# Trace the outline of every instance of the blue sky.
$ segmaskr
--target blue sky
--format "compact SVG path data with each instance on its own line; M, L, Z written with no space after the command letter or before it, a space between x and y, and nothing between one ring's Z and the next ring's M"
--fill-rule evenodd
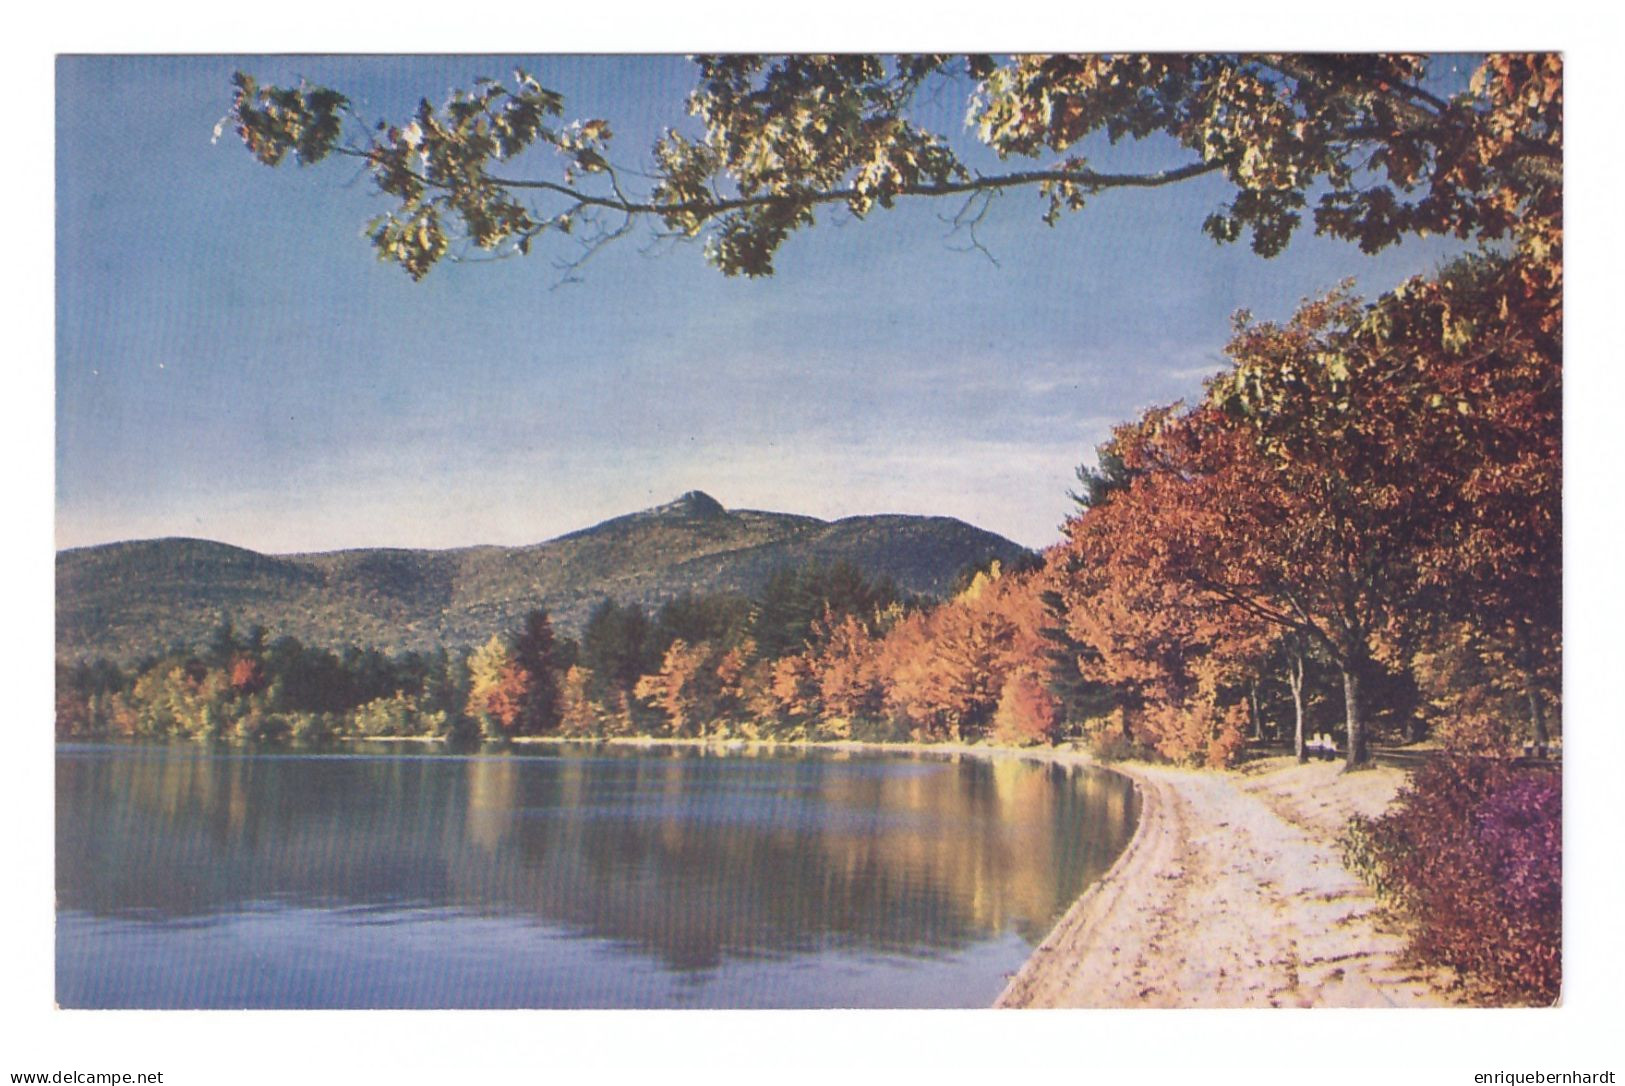
M57 64L57 545L188 534L278 552L375 545L440 547L534 542L700 487L728 505L836 516L884 512L947 513L1036 547L1056 540L1074 473L1113 424L1152 404L1194 395L1217 367L1234 309L1283 318L1299 299L1353 275L1367 294L1437 265L1452 246L1413 239L1376 257L1303 233L1275 260L1207 240L1199 225L1224 195L1210 180L1159 191L1111 193L1050 229L1036 193L1012 192L995 201L979 237L994 259L966 250L942 219L953 207L918 200L856 224L833 212L786 243L771 280L728 280L703 263L698 245L653 244L646 232L605 249L568 285L546 255L487 266L442 266L420 284L375 259L360 226L384 206L350 162L266 170L230 135L211 143L236 67L272 82L304 77L343 89L368 115L401 118L418 99L521 64L566 97L566 115L612 119L617 161L641 163L659 125L680 122L693 69L683 57L101 57L62 57ZM965 112L961 88L947 87L927 109L954 128ZM1130 149L1143 162L1166 149Z

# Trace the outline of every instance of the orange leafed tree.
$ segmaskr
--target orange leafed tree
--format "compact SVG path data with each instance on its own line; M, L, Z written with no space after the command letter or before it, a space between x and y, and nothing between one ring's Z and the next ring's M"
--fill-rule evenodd
M963 593L932 611L907 616L890 631L880 652L880 666L886 687L886 702L893 715L907 722L924 738L959 740L979 737L990 725L1009 677L1018 669L1045 666L1043 630L1046 616L1032 575L1005 575L995 567L990 573L980 573Z
M829 716L846 720L877 718L884 709L885 690L880 669L880 642L871 633L868 625L856 615L848 614L837 620L827 617L815 626L818 647L813 663L822 710Z
M1006 679L993 717L990 737L996 742L1015 745L1032 745L1052 742L1058 736L1061 719L1057 699L1049 690L1045 675L1034 666L1016 670Z
M664 715L672 736L702 736L714 725L742 722L752 710L760 710L764 701L758 669L754 667L754 646L748 639L725 649L709 640L690 643L679 637L668 648L657 671L638 680L634 693Z
M1140 422L1120 427L1104 452L1124 468L1128 482L1067 523L1065 542L1051 554L1046 575L1063 610L1069 636L1085 650L1076 663L1087 677L1116 689L1124 723L1133 738L1153 744L1165 757L1226 763L1239 746L1240 733L1227 706L1238 696L1239 685L1268 645L1265 625L1253 614L1176 572L1183 553L1216 528L1207 485L1189 462L1196 433L1172 408L1151 411Z
M712 647L707 641L692 645L679 638L668 647L658 671L640 678L634 692L665 715L672 735L679 736L697 734L709 720L708 715L714 700L714 674L707 674L707 665L712 654Z

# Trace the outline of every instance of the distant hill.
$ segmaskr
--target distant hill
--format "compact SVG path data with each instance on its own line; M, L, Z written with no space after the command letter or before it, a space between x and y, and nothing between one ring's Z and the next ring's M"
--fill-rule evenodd
M791 514L726 509L710 496L694 490L665 505L613 519L544 543L519 547L485 546L451 550L365 549L294 555L267 555L217 542L179 538L126 542L66 550L57 555L57 651L67 659L102 656L126 661L179 644L199 644L226 614L240 630L261 622L276 636L289 633L312 645L370 645L390 651L474 644L517 625L527 610L542 605L565 634L576 634L594 606L607 597L652 608L686 591L754 593L777 568L847 560L872 576L889 575L908 593L940 597L964 568L995 557L1008 563L1028 553L1012 541L952 518L896 515L860 516L832 522Z

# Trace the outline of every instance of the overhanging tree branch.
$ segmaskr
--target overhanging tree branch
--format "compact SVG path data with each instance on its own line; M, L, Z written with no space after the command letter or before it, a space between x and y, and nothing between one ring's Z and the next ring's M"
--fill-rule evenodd
M771 192L745 196L666 202L630 199L618 190L615 196L594 195L579 188L544 179L518 178L484 175L482 181L503 189L543 191L559 194L578 206L603 208L634 215L690 215L706 219L734 211L767 207L790 207L849 202L867 195L855 186L789 193ZM1172 169L1142 173L1106 173L1085 168L1028 170L988 176L980 175L960 181L907 184L888 190L888 195L904 197L941 197L1060 183L1076 185L1093 193L1119 188L1159 188L1222 170L1223 162L1194 162ZM426 187L451 192L457 187L412 170L412 176ZM375 161L371 151L343 147L337 153Z
M920 126L907 113L925 79L948 72L950 58L860 56L698 57L699 82L688 102L700 132L669 130L655 142L647 192L629 190L607 156L611 126L601 119L555 126L564 99L521 71L506 85L486 80L435 107L424 101L408 123L371 126L362 145L338 148L340 118L352 116L347 99L330 89L264 87L240 72L230 122L262 163L313 162L335 151L365 159L380 191L399 202L367 231L380 255L419 278L448 253L448 228L488 251L509 244L523 254L544 231L570 232L573 213L593 209L661 219L666 230L706 236L706 257L728 275L770 276L776 250L822 206L842 203L859 219L902 198L944 198L1036 187L1047 201L1046 222L1082 208L1089 196L1116 189L1154 189L1221 174L1233 191L1202 226L1219 243L1243 237L1262 256L1277 255L1312 212L1315 230L1376 251L1418 232L1516 239L1548 253L1561 244L1561 59L1546 54L1489 57L1469 93L1447 102L1424 87L1425 61L1411 56L1328 57L1275 54L1112 55L967 59L964 69L975 82L967 120L982 143L1002 157L1051 162L1003 173L971 173L948 137ZM1160 171L1113 171L1088 163L1078 153L1088 139L1141 139L1170 136L1192 159ZM532 147L549 147L567 160L560 179L492 172ZM544 193L565 201L562 214L540 219L517 201L523 193Z

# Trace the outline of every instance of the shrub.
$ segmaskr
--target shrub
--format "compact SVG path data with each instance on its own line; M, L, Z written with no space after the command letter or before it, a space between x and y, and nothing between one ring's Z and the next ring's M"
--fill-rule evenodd
M818 721L812 730L812 738L817 741L834 742L846 741L852 739L852 723L849 718L837 716L823 718Z
M1232 764L1245 744L1244 731L1247 711L1238 704L1222 710L1210 702L1198 700L1177 705L1158 703L1148 706L1140 716L1137 730L1142 729L1151 736L1157 753L1171 762L1223 769Z
M374 699L358 707L352 715L354 728L361 736L405 736L435 733L443 722L443 713L428 714L421 711L414 697L399 691L391 695Z
M1464 973L1494 1002L1550 1005L1559 997L1561 976L1561 788L1558 776L1546 771L1517 769L1502 761L1445 755L1422 767L1388 813L1375 820L1355 819L1342 841L1346 863L1413 924L1411 951L1423 962L1448 965Z
M1204 750L1204 762L1210 769L1229 768L1237 762L1246 743L1245 728L1247 721L1247 712L1244 706L1237 704L1229 707L1212 728Z
M268 713L259 705L252 705L246 713L235 724L236 738L246 741L257 743L278 743L286 741L292 733L292 726L284 714Z
M860 717L851 722L851 738L858 741L879 743L902 742L909 740L909 729L906 724L884 717Z
M298 744L310 746L318 746L328 743L334 738L338 731L335 719L330 713L293 713L291 720L291 738Z
M1123 708L1116 708L1107 715L1083 719L1078 726L1080 737L1095 759L1108 762L1135 759L1151 759L1157 756L1148 738L1134 730L1132 718Z

